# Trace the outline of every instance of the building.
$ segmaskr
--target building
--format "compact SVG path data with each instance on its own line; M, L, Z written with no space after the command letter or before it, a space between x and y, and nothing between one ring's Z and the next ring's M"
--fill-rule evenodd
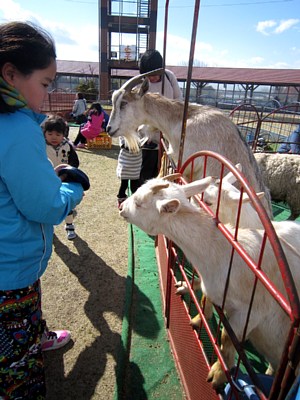
M291 103L300 102L300 69L262 69L240 68L198 67L194 67L192 73L190 96L190 101L217 106L221 108L232 108L241 102L246 100L253 101L257 104L264 104L271 101L276 102L279 106ZM57 66L57 78L53 85L52 89L67 92L76 93L78 84L83 81L94 80L96 87L99 87L99 63L95 62L65 61L58 59ZM99 98L101 101L110 100L112 90L119 88L125 81L139 73L137 63L135 60L135 64L130 68L125 69L120 67L117 62L110 65L110 84L104 96L101 89ZM167 68L174 72L184 93L186 89L188 66L167 66Z
M116 68L125 69L137 69L140 55L150 48L155 48L156 38L157 10L157 0L131 0L130 2L122 0L99 0L99 44L100 54L99 58L100 62L99 66L100 86L100 99L104 100L108 100L111 87L111 70Z

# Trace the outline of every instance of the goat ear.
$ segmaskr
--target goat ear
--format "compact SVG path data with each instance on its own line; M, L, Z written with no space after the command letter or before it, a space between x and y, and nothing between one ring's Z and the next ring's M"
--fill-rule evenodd
M161 201L158 208L160 213L175 213L179 210L180 206L180 201L177 199L173 199L169 200L165 200Z
M256 196L257 195L259 199L261 199L265 196L265 192L256 192Z
M148 78L145 78L143 81L143 82L139 89L138 95L141 97L149 90L149 82Z
M180 179L182 175L180 174L182 173L172 173L174 174L169 174L165 176L163 176L163 178L164 180L173 181Z
M153 193L154 194L158 193L161 190L169 187L169 183L160 183L156 185L151 188L151 189Z
M240 193L233 191L229 190L231 191L228 191L228 195L233 202L239 202L240 198ZM247 203L250 202L250 199L247 193L243 193L243 197L242 201L243 203ZM256 195L261 199L266 194L263 192L257 192Z
M223 181L227 182L231 184L235 183L237 179L232 172L229 172L225 177L224 175ZM235 165L236 169L240 171L242 171L242 165L239 163Z
M188 198L194 195L202 193L215 179L215 178L210 176L200 180L194 181L188 184L182 186L182 188L185 194L186 198Z

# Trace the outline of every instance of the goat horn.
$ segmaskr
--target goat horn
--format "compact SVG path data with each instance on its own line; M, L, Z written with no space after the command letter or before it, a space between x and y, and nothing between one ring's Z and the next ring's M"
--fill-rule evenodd
M126 91L127 92L131 91L132 88L136 86L144 80L144 78L145 78L152 75L162 75L164 71L163 67L152 71L150 71L146 73L137 75L138 76L133 77L126 82L125 83L121 88L121 89Z
M169 187L169 184L167 183L163 184L157 184L156 186L152 187L152 191L154 195L155 194L159 192L159 191L168 187Z
M170 174L162 177L164 180L173 181L174 181L181 178L182 175L179 173L172 173L174 174Z

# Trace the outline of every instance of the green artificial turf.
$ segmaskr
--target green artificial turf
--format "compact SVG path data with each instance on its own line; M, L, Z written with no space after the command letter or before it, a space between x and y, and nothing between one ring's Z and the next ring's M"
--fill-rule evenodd
M158 270L155 252L154 239L135 226L129 225L129 238L128 271L122 335L122 347L117 367L117 381L114 400L147 400L157 399L162 400L181 400L185 398L178 374L170 348L163 315ZM291 211L283 204L273 204L274 220L279 221L288 219ZM267 366L257 353L247 346L247 355L256 370L264 370ZM211 346L207 339L208 353Z
M129 233L130 238L129 245L129 255L128 284L125 306L125 313L123 325L122 338L123 345L126 349L125 362L120 360L118 372L115 399L146 400L156 399L163 400L181 400L185 398L170 348L166 331L162 304L158 271L155 252L154 239L146 234L135 226L130 226Z

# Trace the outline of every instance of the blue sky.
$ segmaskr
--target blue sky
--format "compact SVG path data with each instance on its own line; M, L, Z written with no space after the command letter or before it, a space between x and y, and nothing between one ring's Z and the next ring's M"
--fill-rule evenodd
M300 69L300 0L201 0L197 32L197 36L194 60L197 65L228 67L274 68L292 68ZM98 0L0 0L0 22L17 19L31 21L40 24L52 34L56 42L58 59L65 60L92 61L98 61ZM169 0L169 11L166 61L167 65L187 65L190 51L190 44L194 14L194 0ZM157 49L162 52L165 6L165 0L158 0ZM134 43L122 43L130 45Z

